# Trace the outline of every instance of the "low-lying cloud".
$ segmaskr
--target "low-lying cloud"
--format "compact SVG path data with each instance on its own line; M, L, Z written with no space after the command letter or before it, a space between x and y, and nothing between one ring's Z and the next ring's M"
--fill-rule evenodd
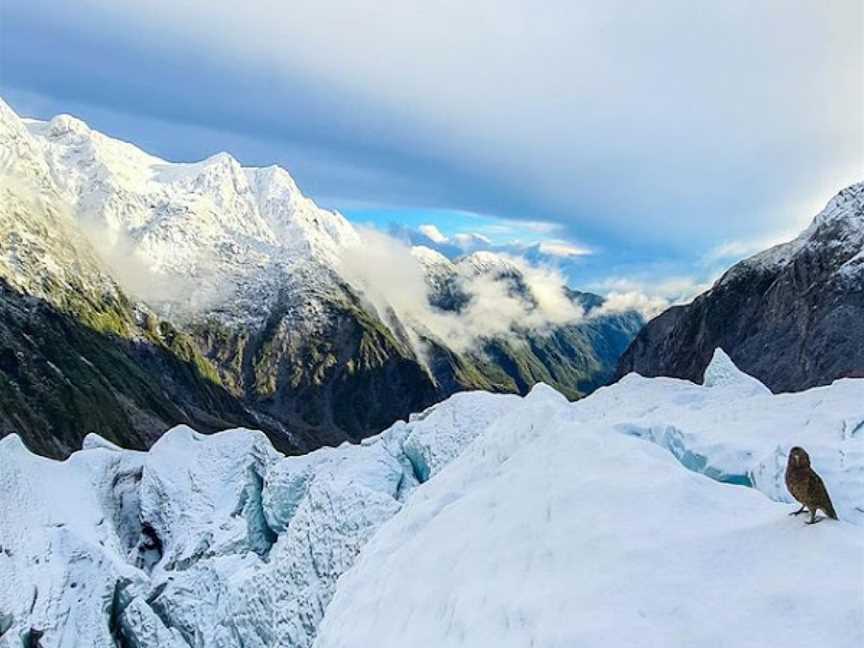
M364 245L346 250L342 260L342 272L383 315L392 309L398 317L416 331L444 342L447 346L457 351L479 348L484 340L513 336L518 331L548 332L552 327L580 322L585 316L583 309L566 296L564 277L553 268L532 265L520 258L500 256L509 266L518 272L531 295L531 300L514 290L511 283L496 276L494 272L460 272L454 279L454 288L470 298L458 311L444 310L432 305L433 288L428 284L423 267L406 243L373 229L360 229ZM443 268L452 268L447 260L441 257Z
M596 314L609 314L630 311L637 311L647 320L652 319L671 306L690 302L693 298L709 289L714 280L698 281L690 277L675 277L657 281L637 280L620 277L614 277L605 280L593 287L605 295L605 302Z

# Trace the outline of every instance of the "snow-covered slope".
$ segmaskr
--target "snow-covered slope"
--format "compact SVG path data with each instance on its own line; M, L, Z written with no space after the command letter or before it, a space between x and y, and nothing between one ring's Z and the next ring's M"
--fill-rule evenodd
M168 432L147 454L124 451L93 437L65 463L30 455L13 435L0 441L0 573L0 647L18 647L32 628L43 633L42 646L190 646L243 647L310 646L321 627L316 646L587 645L860 645L864 628L861 574L864 567L864 380L847 380L799 394L773 396L717 353L707 385L632 376L573 405L548 387L538 385L526 398L477 392L459 394L357 446L323 449L302 457L280 457L260 433L240 429L204 437L183 426ZM795 444L808 448L842 518L809 527L786 513L793 509L781 483L786 451Z
M0 98L0 276L16 288L38 297L46 297L52 286L80 286L94 294L106 294L116 297L118 289L101 266L89 242L76 227L74 215L64 202L46 159L44 147L29 132L23 123Z
M484 251L454 263L428 249L406 250L388 237L356 229L340 215L320 208L302 194L288 173L279 167L245 168L224 152L197 163L171 163L101 133L66 114L46 122L20 118L0 99L0 291L9 282L8 300L0 293L0 310L20 315L4 317L0 338L22 340L26 331L44 331L53 319L30 308L37 302L72 325L109 333L132 364L140 364L140 342L164 355L183 375L169 377L155 361L146 376L177 405L138 403L122 429L89 428L80 414L130 392L123 371L99 377L96 390L77 389L83 379L66 358L92 360L93 349L53 347L27 376L16 370L30 350L0 341L8 360L0 368L14 386L30 381L57 395L52 381L73 386L77 401L56 397L57 407L39 407L37 394L25 386L14 390L0 413L0 435L18 431L30 447L60 457L77 448L88 431L94 431L139 448L176 423L194 424L208 430L224 428L222 416L207 421L200 397L210 383L223 410L233 412L228 424L261 426L281 448L311 449L373 435L393 422L461 390L480 389L524 393L540 380L548 382L571 398L581 397L609 379L618 358L644 321L634 312L585 316L586 306L567 290L560 276ZM165 421L148 432L140 429L145 421ZM93 341L96 354L106 345Z

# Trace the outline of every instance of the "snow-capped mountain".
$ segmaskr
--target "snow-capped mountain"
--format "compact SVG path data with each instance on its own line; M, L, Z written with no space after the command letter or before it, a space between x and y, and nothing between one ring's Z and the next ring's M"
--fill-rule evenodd
M574 404L543 384L524 397L476 392L458 394L358 445L321 449L303 457L280 456L261 433L240 429L204 436L182 426L169 431L146 453L126 451L93 436L64 463L30 454L16 435L0 440L0 484L6 497L0 511L0 648L17 647L41 635L42 646L270 648L281 647L421 646L718 645L860 645L864 635L860 574L864 568L864 447L861 433L864 380L848 379L800 393L775 395L739 369L718 349L703 384L633 375ZM841 519L805 527L782 484L787 452L794 444L806 447L828 488Z
M0 101L0 319L0 434L21 433L31 448L51 456L63 456L80 447L83 436L92 431L131 447L147 447L168 427L184 421L206 432L241 425L267 427L275 441L288 450L292 444L277 424L269 424L253 414L238 399L212 379L218 375L189 337L159 317L145 305L131 303L89 236L81 228L74 210L64 198L45 156L44 146L31 135L23 122Z
M301 193L291 176L280 167L244 168L228 154L220 153L201 162L189 164L171 163L150 155L132 145L103 135L72 116L62 115L45 122L18 119L4 103L0 110L5 137L17 143L7 162L21 176L49 177L56 200L68 209L85 232L98 234L102 247L137 261L136 269L152 273L150 281L160 286L181 284L185 290L143 290L144 296L165 309L164 315L194 316L206 312L230 323L261 324L278 297L280 285L298 273L303 275L304 289L311 293L328 280L317 275L337 265L340 248L359 243L357 233L341 215L322 209Z
M503 256L480 251L453 262L420 247L403 254L413 268L386 268L368 277L370 266L387 263L374 254L363 257L371 243L338 213L322 209L302 194L289 174L279 167L245 168L224 152L197 163L171 163L97 132L76 118L63 114L47 122L21 118L0 101L0 179L7 198L0 207L0 277L8 283L8 312L31 313L21 305L32 296L69 328L80 322L97 330L109 346L142 368L159 390L160 413L140 402L140 388L115 384L120 377L104 369L91 378L101 403L90 402L94 392L76 389L72 414L64 398L55 406L60 415L36 416L37 400L78 382L101 345L92 340L89 351L67 354L59 341L70 334L33 321L27 325L44 335L41 343L25 344L22 317L6 317L4 333L10 348L8 380L19 388L25 374L40 387L37 393L17 388L0 433L21 431L31 446L56 457L76 449L85 434L93 431L134 447L146 447L153 439L154 421L192 424L205 431L225 427L223 418L207 421L207 412L231 411L230 422L264 429L282 450L306 450L368 435L459 390L472 389L525 393L538 381L547 381L575 399L609 379L617 359L643 321L635 312L584 318L588 304L558 283L555 318L547 317L527 278L530 268ZM123 422L108 429L76 414L119 398L136 402ZM480 295L514 293L509 315L496 318ZM403 271L420 279L396 299L380 289ZM140 356L156 345L160 361L142 364ZM185 403L182 416L165 403ZM178 367L166 380L165 362ZM476 322L495 322L490 333ZM200 393L204 384L212 384L216 392ZM474 317L473 327L461 317Z
M839 192L796 239L745 259L726 272L711 289L686 306L674 306L656 318L643 329L620 361L619 376L633 370L646 375L667 375L695 380L700 379L715 346L726 348L733 359L774 391L795 391L843 377L864 377L864 183L858 183Z

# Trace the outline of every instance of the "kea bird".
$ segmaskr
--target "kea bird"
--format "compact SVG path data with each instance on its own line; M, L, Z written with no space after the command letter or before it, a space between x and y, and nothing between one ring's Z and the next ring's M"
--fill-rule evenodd
M816 519L816 512L820 509L829 517L836 520L837 516L824 483L817 473L811 467L810 458L807 452L801 447L794 447L790 450L785 477L787 487L792 496L802 505L800 509L789 514L798 515L809 510L811 519L806 524L812 524L824 518Z

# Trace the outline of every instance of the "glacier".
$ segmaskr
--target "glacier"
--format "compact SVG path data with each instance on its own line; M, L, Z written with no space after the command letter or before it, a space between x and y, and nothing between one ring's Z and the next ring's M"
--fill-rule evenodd
M242 428L204 436L185 426L174 427L147 452L127 451L94 436L62 463L33 455L14 434L0 441L0 648L19 647L37 636L42 647L185 647L366 646L778 645L859 646L864 638L864 380L847 379L799 393L775 395L741 371L718 349L702 386L676 379L630 376L574 404L543 384L524 397L476 392L460 393L362 442L288 458L275 451L263 433ZM786 452L795 444L806 447L828 487L841 519L809 527L788 514L793 508L783 485Z

